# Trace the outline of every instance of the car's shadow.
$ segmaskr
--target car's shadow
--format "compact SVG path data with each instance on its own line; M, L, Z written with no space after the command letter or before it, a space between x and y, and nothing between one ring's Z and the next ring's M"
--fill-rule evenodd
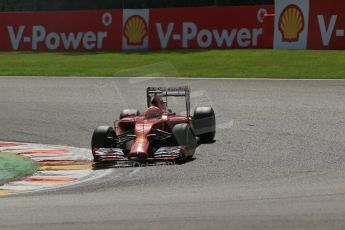
M149 162L114 162L98 163L94 163L92 166L93 170L98 170L114 168L127 168L146 167L150 167L165 166L182 165L193 161L197 159L198 158L193 157L192 158L188 158L180 161L169 161Z
M209 141L205 141L199 140L198 139L197 146L208 144L212 144L216 143L216 140Z
M92 166L93 170L98 170L114 168L129 168L148 167L168 166L178 165L182 165L193 161L197 159L193 157L194 158L189 158L182 161L171 161L151 162L118 162L98 163L94 163Z

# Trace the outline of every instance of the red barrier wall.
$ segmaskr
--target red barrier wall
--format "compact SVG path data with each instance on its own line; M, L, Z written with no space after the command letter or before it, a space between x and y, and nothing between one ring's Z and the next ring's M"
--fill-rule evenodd
M121 50L121 37L118 35L122 33L122 10L112 10L110 11L81 11L75 12L71 11L61 12L45 12L5 13L0 13L0 50L9 51L13 50L36 51L52 51L75 50L81 51L94 50Z
M309 2L310 6L309 15L309 23L308 44L308 48L313 49L345 49L345 32L344 34L345 26L345 1L329 0L326 1L322 0L313 0Z
M266 49L271 49L273 48L274 34L274 26L275 14L266 14L264 15L263 32L263 42L262 47Z
M103 51L138 49L151 49L155 50L166 49L196 49L219 48L263 48L263 15L274 11L273 6L244 6L242 7L214 7L192 8L157 9L125 10L66 11L62 12L44 12L0 13L0 50L7 51Z
M273 6L243 6L245 7L197 8L156 9L150 9L150 35L149 48L154 49L195 49L206 48L258 48L262 47L263 19L264 14L273 12Z

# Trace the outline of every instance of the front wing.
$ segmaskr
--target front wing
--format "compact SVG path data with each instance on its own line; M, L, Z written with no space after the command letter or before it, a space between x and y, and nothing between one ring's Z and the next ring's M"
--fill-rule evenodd
M157 150L153 155L153 156L146 158L145 161L175 161L182 160L184 157L183 151L183 147L179 146L172 146L170 147L162 147ZM122 149L118 148L101 148L97 150L96 149L95 154L96 158L97 156L98 162L107 162L128 161L139 161L136 159L129 159L124 153Z

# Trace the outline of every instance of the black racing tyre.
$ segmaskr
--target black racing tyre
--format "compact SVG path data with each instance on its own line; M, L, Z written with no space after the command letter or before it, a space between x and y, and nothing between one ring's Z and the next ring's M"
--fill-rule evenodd
M140 111L139 110L131 109L127 109L123 110L120 114L120 118L119 116L120 119L131 116L136 116L140 115Z
M212 107L198 107L194 110L194 114L193 127L195 132L202 142L212 142L214 139L216 131L216 122L215 115L214 111Z
M192 129L189 124L183 123L185 124L178 124L174 126L172 130L173 142L178 145L180 146L184 145L188 146L188 154L187 152L186 158L190 158L194 155L196 147L197 147L197 143L195 135Z
M92 137L91 146L92 150L95 148L108 148L112 147L112 140L107 137L115 137L115 133L112 127L106 126L98 126L94 131ZM94 156L94 161L97 162L98 160L96 156Z

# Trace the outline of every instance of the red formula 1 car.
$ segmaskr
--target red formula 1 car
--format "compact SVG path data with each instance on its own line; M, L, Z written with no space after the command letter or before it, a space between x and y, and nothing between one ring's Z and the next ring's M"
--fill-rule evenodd
M138 110L127 109L122 111L120 115L120 119L114 122L114 127L102 126L97 127L93 133L91 145L95 163L108 162L132 161L137 162L160 161L183 161L192 157L197 146L197 140L208 142L213 141L216 129L214 110L210 107L199 107L194 110L194 115L190 116L190 89L186 86L181 87L147 87L147 110L141 114ZM168 101L176 99L172 97L181 97L185 99L185 104L186 112L182 115L178 115L170 110L168 106Z

